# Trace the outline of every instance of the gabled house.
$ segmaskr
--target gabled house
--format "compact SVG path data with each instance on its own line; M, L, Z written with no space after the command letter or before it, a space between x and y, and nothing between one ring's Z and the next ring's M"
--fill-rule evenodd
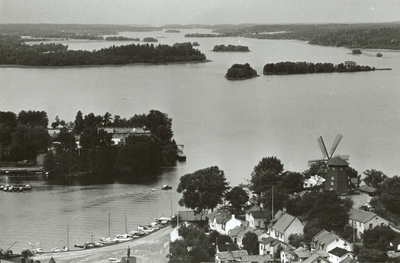
M246 255L248 256L243 256L241 259L243 263L266 263L273 262L273 258L272 258L268 255Z
M270 212L267 210L251 210L246 212L245 220L248 222L250 227L266 229L266 222L271 216Z
M212 212L207 215L208 219L208 222L210 229L214 230L220 233L221 234L228 234L230 230L242 224L242 221L236 219L234 214L230 214L228 211L222 210L217 210L213 212Z
M293 248L288 247L282 250L280 255L281 261L283 263L292 263L299 262L299 259L297 255L293 249Z
M352 252L342 248L337 247L333 249L329 251L328 250L329 257L329 261L333 263L337 263L341 262L347 258L349 257L352 259L356 258L355 257L355 254Z
M304 225L298 218L291 215L281 210L276 213L276 214L273 221L272 220L273 224L270 229L270 236L277 239L281 240L282 242L289 243L289 236L292 234L298 234L303 235Z
M235 250L237 251L233 251L217 252L215 255L215 263L221 263L234 262L238 262L242 261L242 257L248 255L248 252L245 250Z
M311 188L315 186L322 185L325 181L325 180L322 176L316 175L314 175L309 178L304 180L303 187L304 188Z
M313 249L318 250L322 250L326 252L330 251L335 248L338 247L344 249L348 251L353 251L350 242L335 234L327 231L326 230L322 230L312 238L311 245Z
M374 213L361 210L357 209L351 208L348 214L349 221L348 222L349 225L356 229L355 232L356 237L359 239L361 238L361 234L367 229L371 229L379 225L389 225L389 221L381 217Z
M322 256L318 253L315 253L313 254L309 257L303 261L301 262L304 263L332 263L329 260Z
M260 241L264 238L265 238L269 237L268 233L264 230L262 229L258 229L248 226L247 222L243 222L243 224L234 228L234 229L229 230L228 234L232 239L240 248L243 247L242 240L246 233L249 232L255 233L257 235L258 241Z
M263 238L259 243L259 254L262 255L270 255L274 259L277 252L279 247L285 248L289 245L277 239L270 237L266 237L268 238Z

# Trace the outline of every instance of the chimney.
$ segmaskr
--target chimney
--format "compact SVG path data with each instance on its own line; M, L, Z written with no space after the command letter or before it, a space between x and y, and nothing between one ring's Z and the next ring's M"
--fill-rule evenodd
M287 213L287 209L286 206L282 206L284 207L282 209L283 213Z
M233 213L232 215L232 219L235 219L235 215Z

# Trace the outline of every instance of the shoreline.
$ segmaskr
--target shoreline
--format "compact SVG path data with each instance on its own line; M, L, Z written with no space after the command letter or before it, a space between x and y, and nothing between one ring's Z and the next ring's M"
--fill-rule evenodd
M79 68L84 68L105 67L122 67L140 65L150 65L155 66L160 65L181 64L190 64L205 63L212 62L212 60L206 59L202 61L187 61L169 62L147 63L131 63L116 65L112 64L98 65L81 65L59 66L38 66L16 65L0 65L0 68L12 68L31 69L48 69Z

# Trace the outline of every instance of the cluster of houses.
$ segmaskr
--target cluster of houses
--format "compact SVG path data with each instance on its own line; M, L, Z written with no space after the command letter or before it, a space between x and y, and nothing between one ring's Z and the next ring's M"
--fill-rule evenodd
M379 225L389 225L388 221L374 213L352 208L348 214L348 225L354 227L354 238L350 241L345 239L332 232L323 230L314 236L310 245L310 248L301 246L296 248L289 244L289 237L293 234L303 235L305 225L299 218L288 213L284 210L279 210L270 221L266 224L267 218L271 218L270 212L257 206L252 206L246 210L244 220L236 217L226 209L219 209L207 214L198 215L188 208L178 207L178 214L181 221L196 221L202 219L207 219L209 228L225 235L229 235L233 241L240 249L235 251L227 251L217 246L217 252L215 255L215 263L240 262L250 262L255 263L260 262L303 263L345 263L354 262L356 255L353 251L353 241L361 238L361 234L367 229L371 229ZM243 238L247 232L251 232L257 235L259 251L257 255L249 255L247 251L243 249Z

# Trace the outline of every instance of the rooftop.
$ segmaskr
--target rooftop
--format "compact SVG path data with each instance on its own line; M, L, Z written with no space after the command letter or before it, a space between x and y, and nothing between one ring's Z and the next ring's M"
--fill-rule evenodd
M351 208L348 214L349 219L364 223L365 223L377 216L377 214L370 212L365 211L352 208Z

